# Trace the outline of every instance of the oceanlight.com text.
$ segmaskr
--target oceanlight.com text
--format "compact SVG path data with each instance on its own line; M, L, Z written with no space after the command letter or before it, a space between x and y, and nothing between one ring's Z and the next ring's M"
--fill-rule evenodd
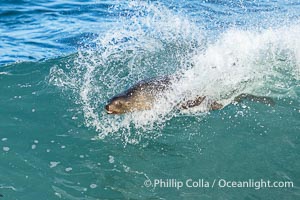
M256 190L259 190L263 188L291 188L295 187L293 181L274 181L262 179L257 180L253 179L243 180L237 180L215 179L211 180L201 179L188 179L184 180L172 179L154 179L152 180L148 179L144 181L144 186L148 187L157 188L174 188L178 190L182 188L252 188Z

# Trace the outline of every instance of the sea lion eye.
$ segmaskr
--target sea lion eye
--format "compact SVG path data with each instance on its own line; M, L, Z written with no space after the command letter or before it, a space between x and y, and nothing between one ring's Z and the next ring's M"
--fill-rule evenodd
M121 106L121 102L119 101L115 101L114 104L119 106L120 104Z

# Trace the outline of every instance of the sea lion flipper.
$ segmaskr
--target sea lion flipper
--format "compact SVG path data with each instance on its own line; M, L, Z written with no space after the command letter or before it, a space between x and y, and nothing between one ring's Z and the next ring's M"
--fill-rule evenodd
M211 105L210 109L213 110L218 110L223 108L224 106L221 104L215 101L211 104Z
M206 96L198 96L197 98L193 100L189 100L181 104L180 103L180 108L183 109L187 109L198 106L203 103L203 102L206 98ZM208 100L210 102L209 105L209 110L218 110L223 108L223 105L215 101L212 102Z
M189 100L185 102L180 105L180 108L185 109L191 108L197 106L201 104L206 97L205 96L203 97L198 97L194 100Z
M198 96L195 100L190 100L186 101L183 103L181 103L179 107L182 109L186 109L194 107L199 105L203 102L206 97L204 96L200 97L202 96Z
M264 96L258 96L250 94L244 93L241 94L234 98L234 102L239 103L246 99L247 100L249 100L255 102L262 103L267 105L274 106L275 104L274 100L272 98Z

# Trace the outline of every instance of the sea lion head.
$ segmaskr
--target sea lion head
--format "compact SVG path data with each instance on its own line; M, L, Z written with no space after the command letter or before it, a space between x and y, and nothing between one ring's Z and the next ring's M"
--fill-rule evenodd
M130 112L147 110L151 109L155 98L153 94L145 90L144 92L142 87L138 87L140 88L132 88L110 99L105 107L107 113L110 114L122 114Z
M139 82L127 90L109 100L105 108L108 114L122 114L130 112L139 111L149 110L153 108L153 105L156 99L158 94L159 94L166 89L169 83L170 78L157 78Z
M151 97L147 97L143 95L137 95L133 94L129 96L125 95L113 97L114 98L110 99L108 103L105 107L107 113L110 114L122 114L130 112L139 111L148 110L152 108L153 99Z
M116 96L109 100L108 104L105 107L106 110L108 114L121 114L129 112L132 110L132 107L130 102L126 96Z

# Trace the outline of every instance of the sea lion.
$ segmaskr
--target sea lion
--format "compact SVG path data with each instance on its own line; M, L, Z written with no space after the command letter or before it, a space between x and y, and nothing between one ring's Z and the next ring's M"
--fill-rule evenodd
M105 107L107 114L122 114L130 112L148 110L152 109L156 98L161 94L170 88L172 78L168 76L162 77L141 81L131 87L123 92L117 95L110 99ZM205 96L198 96L194 99L190 100L186 100L178 104L177 107L180 109L188 109L193 107L198 106L205 101L208 107L208 110L215 110L222 109L224 106L216 101L209 99ZM259 102L270 105L274 105L274 101L269 97L257 96L243 93L234 98L234 102L238 103L245 99L253 101Z

